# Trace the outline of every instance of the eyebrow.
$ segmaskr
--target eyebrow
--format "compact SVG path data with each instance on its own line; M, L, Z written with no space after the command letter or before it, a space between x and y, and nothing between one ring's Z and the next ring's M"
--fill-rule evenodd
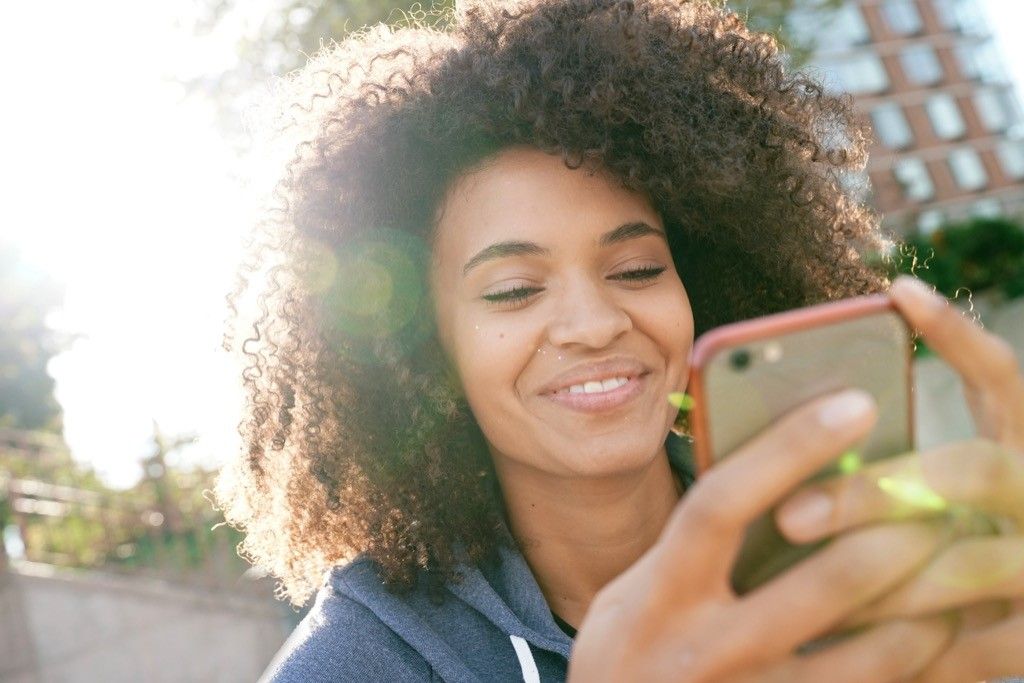
M479 252L467 261L463 268L464 276L473 268L486 261L513 256L545 256L550 255L550 250L533 242L523 241L504 241L490 245ZM599 240L599 245L603 247L651 235L656 235L667 241L666 232L641 221L636 221L623 224L603 234Z

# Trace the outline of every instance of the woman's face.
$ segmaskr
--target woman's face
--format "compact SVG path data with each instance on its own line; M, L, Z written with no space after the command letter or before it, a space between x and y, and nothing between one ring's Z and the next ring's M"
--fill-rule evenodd
M693 335L692 314L684 288L675 270L660 217L643 195L625 190L603 176L566 168L560 158L531 149L515 148L504 151L452 184L440 213L435 241L432 280L439 334L500 470L518 464L558 476L614 475L647 464L661 449L676 412L666 400L670 392L684 390Z

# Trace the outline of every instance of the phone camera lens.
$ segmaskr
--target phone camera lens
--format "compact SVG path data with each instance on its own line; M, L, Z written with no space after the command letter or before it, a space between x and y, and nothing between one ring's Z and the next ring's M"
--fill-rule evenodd
M736 370L740 371L745 369L750 365L751 359L751 353L743 348L732 353L730 357L730 365Z

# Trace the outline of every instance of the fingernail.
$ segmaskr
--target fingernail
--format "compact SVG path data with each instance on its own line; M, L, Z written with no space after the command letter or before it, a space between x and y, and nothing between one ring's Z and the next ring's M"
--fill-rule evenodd
M800 493L785 503L783 514L787 525L805 533L821 532L828 523L833 513L834 506L831 496L819 491L808 491Z
M918 279L906 276L902 276L896 280L895 285L905 291L919 306L934 309L942 308L945 304L945 300L937 294L927 285Z
M870 396L865 392L858 390L849 390L841 393L827 401L820 409L818 413L818 418L821 424L830 428L837 428L865 414L872 408L873 402Z

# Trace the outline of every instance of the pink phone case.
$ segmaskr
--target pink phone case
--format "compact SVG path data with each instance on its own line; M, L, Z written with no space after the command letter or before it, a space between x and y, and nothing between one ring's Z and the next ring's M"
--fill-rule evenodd
M689 391L695 402L691 420L698 471L706 471L719 458L730 452L710 424L712 411L728 409L735 416L742 411L743 403L756 398L767 399L768 407L749 415L743 426L744 437L751 436L794 407L817 396L847 387L860 387L872 394L883 408L895 408L899 436L894 445L905 450L913 446L912 380L910 332L890 299L884 295L871 295L837 301L719 327L704 334L696 341L691 359ZM755 376L751 380L722 389L709 385L715 380L707 374L726 351L756 345L763 350L770 341L802 345L795 350L805 353L798 366L786 360L785 369L793 372L789 389L777 374ZM849 367L837 366L837 360L852 360ZM808 349L822 348L820 353L807 354ZM892 412L884 416L892 422ZM883 357L879 351L892 351ZM898 359L897 367L888 363ZM801 381L807 382L801 387L795 385Z
M853 453L858 463L905 452L913 448L913 427L910 331L887 295L875 295L837 301L721 327L700 336L692 354L689 392L695 401L690 421L693 437L698 475L797 406L823 394L857 386L871 394L878 405L879 419L870 436ZM817 546L794 546L785 541L768 514L751 525L733 573L733 586L741 593L754 588L813 551ZM838 470L835 465L818 474L823 477Z

